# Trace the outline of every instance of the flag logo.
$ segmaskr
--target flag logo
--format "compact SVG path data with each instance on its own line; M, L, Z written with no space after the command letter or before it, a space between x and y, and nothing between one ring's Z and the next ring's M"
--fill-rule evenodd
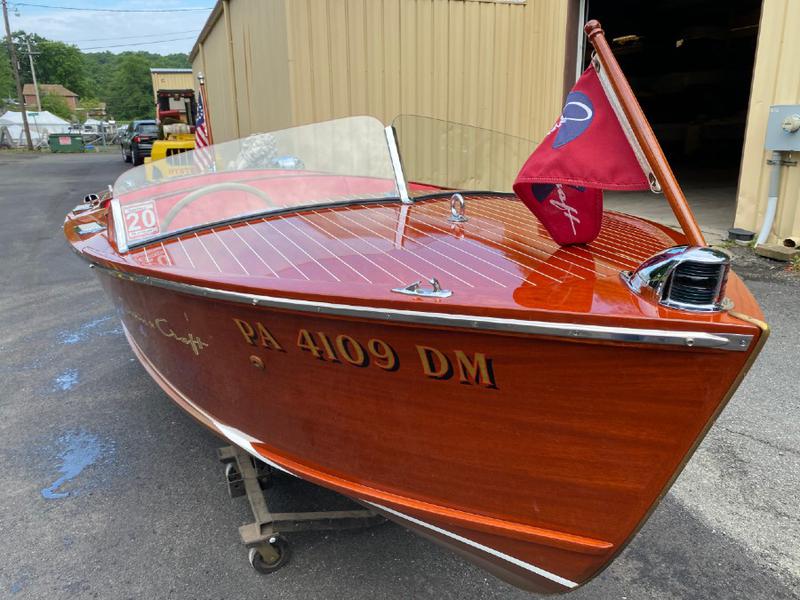
M593 105L589 97L581 92L573 91L568 94L564 108L560 117L554 128L559 130L552 145L553 148L559 148L574 140L586 131L593 121L594 115Z

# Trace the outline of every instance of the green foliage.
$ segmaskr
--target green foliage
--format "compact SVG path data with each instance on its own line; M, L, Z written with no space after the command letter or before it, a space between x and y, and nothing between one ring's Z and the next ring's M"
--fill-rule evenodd
M50 112L66 120L72 120L72 112L66 100L60 96L52 94L45 94L41 99L42 110Z
M7 49L4 42L1 48L0 46L0 108L6 98L16 98L16 90Z
M82 52L75 46L61 42L49 40L35 34L28 34L24 32L15 32L13 36L20 61L21 76L24 82L32 82L32 76L30 72L30 62L27 58L27 42L30 42L31 51L39 54L34 56L38 83L57 83L62 85L80 96L89 94L89 82Z
M123 55L117 63L113 78L110 85L109 106L109 112L119 119L130 119L153 118L154 114L154 106L149 63L145 57L132 53Z
M35 56L37 79L40 84L60 84L84 98L90 98L107 103L109 115L118 120L152 117L154 113L151 78L149 71L150 67L173 68L187 68L191 66L187 55L178 53L164 56L142 51L115 54L108 51L83 54L76 46L48 39L19 30L12 35L18 53L22 83L32 83L27 50L28 41ZM6 49L0 49L0 98L17 96ZM83 107L90 108L82 101Z

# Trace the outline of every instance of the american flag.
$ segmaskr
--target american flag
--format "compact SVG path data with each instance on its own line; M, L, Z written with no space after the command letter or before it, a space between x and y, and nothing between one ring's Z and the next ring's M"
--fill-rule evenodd
M202 171L214 171L214 162L213 151L209 146L209 139L205 109L203 103L203 92L201 88L199 95L198 93L197 116L195 126L195 143L194 160L195 164Z

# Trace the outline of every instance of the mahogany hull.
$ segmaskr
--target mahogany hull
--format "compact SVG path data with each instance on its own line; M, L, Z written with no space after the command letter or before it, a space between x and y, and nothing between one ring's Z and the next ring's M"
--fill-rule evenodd
M256 306L157 287L99 268L104 288L116 306L134 351L162 388L195 418L263 459L294 474L343 493L456 550L518 586L545 593L566 591L590 580L624 547L670 484L736 386L764 338L760 327L743 320L731 331L754 336L746 351L583 339L409 323L393 323Z

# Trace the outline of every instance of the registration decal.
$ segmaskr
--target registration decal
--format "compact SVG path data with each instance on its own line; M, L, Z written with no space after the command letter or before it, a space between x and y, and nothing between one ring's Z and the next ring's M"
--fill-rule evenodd
M149 237L160 232L158 217L154 201L149 201L122 206L123 217L125 224L127 239L131 241Z
M232 318L235 327L245 343L249 346L272 352L301 352L313 360L360 368L374 368L393 373L401 368L400 354L392 345L383 339L375 337L361 339L343 333L338 334L303 328L298 330L293 344L278 339L263 322ZM414 356L409 366L425 378L442 381L452 380L461 384L479 386L489 389L497 389L492 358L481 352L467 352L461 349L444 350L426 344L414 344L408 351L409 355ZM251 364L260 369L265 369L268 363L264 356L252 355L247 358Z

